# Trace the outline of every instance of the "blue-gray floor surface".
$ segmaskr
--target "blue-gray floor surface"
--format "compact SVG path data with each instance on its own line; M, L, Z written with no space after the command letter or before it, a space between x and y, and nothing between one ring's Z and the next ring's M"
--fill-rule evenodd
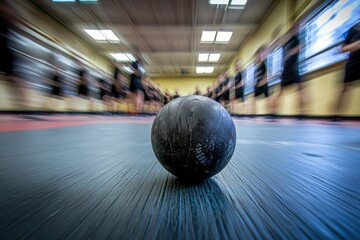
M150 140L151 121L144 123L107 123L28 131L6 132L0 133L0 239L179 239L360 239L360 128L317 124L252 123L248 121L236 121L237 135L237 146L232 159L225 169L213 178L193 185L181 183L158 163L152 151Z

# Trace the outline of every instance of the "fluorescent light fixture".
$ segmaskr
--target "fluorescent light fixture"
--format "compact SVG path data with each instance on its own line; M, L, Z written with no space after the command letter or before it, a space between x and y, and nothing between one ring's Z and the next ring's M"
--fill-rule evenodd
M76 0L51 0L54 2L76 2ZM97 0L77 0L80 2L97 2Z
M106 40L106 38L99 30L95 30L85 29L83 30L90 35L93 39L98 40Z
M204 72L205 73L212 73L214 71L214 67L205 67Z
M225 32L219 31L216 36L216 40L214 41L219 42L227 42L231 39L232 33L233 32Z
M126 53L127 58L132 62L136 61L135 57L131 54L130 53Z
M213 53L209 55L209 57L208 61L211 62L217 62L219 60L220 56L220 54L218 53Z
M201 43L202 42L213 42L215 38L216 32L217 31L202 31Z
M105 36L107 40L118 41L119 41L119 38L111 31L113 30L100 30L100 33L104 36Z
M204 62L208 61L209 54L207 53L200 53L198 57L198 61L200 62Z
M205 67L196 67L196 73L204 73L205 71Z
M243 5L241 6L246 5L247 1L248 0L231 0L231 5Z
M214 67L213 66L209 67L205 67L201 66L203 67L198 66L197 68L196 66L196 73L212 73L214 71Z
M128 66L124 66L125 71L129 73L133 73L133 70Z
M119 41L119 38L111 31L113 30L100 30L88 29L84 29L84 31L90 35L93 39L101 41L101 40L118 41Z
M54 2L75 2L75 0L51 0Z
M247 2L247 0L231 0L231 5L242 5L242 6L246 4Z
M209 0L210 4L228 4L229 0L210 0L210 2Z
M135 58L131 55L133 54L127 53L110 53L110 54L115 60L120 61L124 61L122 62L129 61L134 61L133 59Z

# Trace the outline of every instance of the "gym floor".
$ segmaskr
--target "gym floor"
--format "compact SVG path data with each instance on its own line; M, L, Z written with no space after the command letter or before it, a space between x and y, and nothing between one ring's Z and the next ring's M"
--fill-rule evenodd
M360 239L360 122L345 122L330 124L324 121L283 119L276 122L268 122L261 119L234 119L237 131L237 146L232 159L224 170L209 180L194 184L184 184L171 175L158 163L151 148L150 133L153 117L68 116L64 115L31 116L2 115L0 120L0 239L222 239Z

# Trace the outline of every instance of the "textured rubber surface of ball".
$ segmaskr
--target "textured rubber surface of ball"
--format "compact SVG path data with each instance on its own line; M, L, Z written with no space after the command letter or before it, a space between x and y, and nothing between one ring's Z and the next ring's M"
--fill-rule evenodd
M236 132L234 124L230 115L219 103L209 98L201 96L184 96L176 99L165 105L157 115L153 123L151 133L151 141L153 150L157 158L164 168L174 175L182 179L189 180L199 180L211 177L218 173L227 165L231 158L235 149L236 143Z

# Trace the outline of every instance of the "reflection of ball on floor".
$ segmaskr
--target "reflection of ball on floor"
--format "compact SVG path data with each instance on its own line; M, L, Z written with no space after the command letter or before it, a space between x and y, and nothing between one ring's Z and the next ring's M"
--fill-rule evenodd
M169 172L182 179L187 180L196 180L208 178L218 173L225 167L232 157L236 144L236 132L234 124L228 112L219 104L210 98L199 96L184 96L176 99L165 105L157 115L153 123L151 134L151 140L153 149L156 156L159 161Z

